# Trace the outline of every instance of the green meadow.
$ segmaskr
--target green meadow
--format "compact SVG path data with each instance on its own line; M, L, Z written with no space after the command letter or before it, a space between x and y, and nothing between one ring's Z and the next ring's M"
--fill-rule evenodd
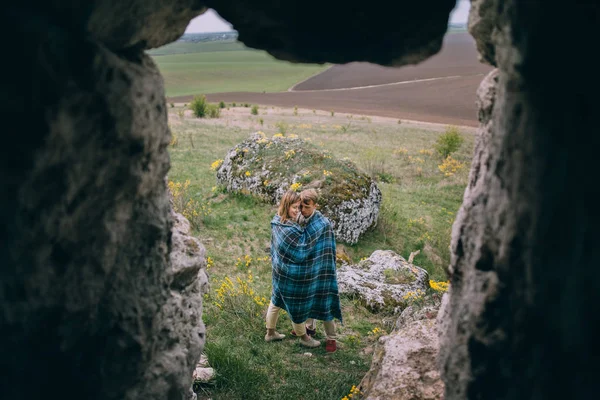
M277 60L264 51L249 48L238 42L220 42L198 43L176 42L148 52L154 59L164 78L167 97L214 93L247 91L254 92L274 92L285 91L297 83L326 69L328 65L298 64Z
M178 204L192 204L193 210L187 210L195 233L207 249L211 289L204 302L204 318L207 328L206 354L217 375L213 383L196 387L200 399L268 399L279 400L316 399L340 399L349 394L353 385L358 385L370 366L375 346L380 336L391 332L398 316L388 312L372 313L363 306L359 299L342 297L344 324L339 326L338 351L332 354L326 353L324 347L312 350L301 347L297 339L290 337L290 320L285 314L280 317L278 330L288 335L282 342L264 343L264 317L271 291L271 267L267 251L270 241L270 222L276 208L248 194L231 193L218 185L211 164L224 157L228 150L260 129L268 138L285 130L285 135L295 135L331 152L337 158L350 157L358 166L378 180L383 196L378 223L354 246L342 245L350 262L356 263L378 249L395 251L406 258L415 250L421 251L413 263L428 270L431 280L446 281L444 269L449 263L450 231L467 182L474 141L473 133L458 131L464 141L452 155L453 164L447 164L435 150L437 138L444 133L444 127L435 131L421 126L356 115L331 114L319 111L278 109L271 107L258 107L258 115L251 115L251 109L227 104L218 119L196 119L180 105L172 105L169 116L173 139L169 148L172 165L169 177L172 186L185 187L184 199ZM430 289L425 297L416 300L418 306L439 300L439 294ZM325 340L321 330L317 339Z

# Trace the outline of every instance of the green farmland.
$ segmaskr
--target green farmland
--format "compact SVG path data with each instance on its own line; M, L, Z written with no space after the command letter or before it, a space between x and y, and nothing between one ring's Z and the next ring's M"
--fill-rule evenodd
M284 91L299 82L326 69L327 65L295 64L277 60L265 52L248 48L238 42L221 42L199 43L177 42L148 52L156 62L165 80L165 88L167 97L225 92L275 92Z

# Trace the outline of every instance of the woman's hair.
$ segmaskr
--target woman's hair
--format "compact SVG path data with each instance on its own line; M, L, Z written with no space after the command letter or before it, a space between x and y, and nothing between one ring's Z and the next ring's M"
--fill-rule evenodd
M296 192L292 190L288 190L283 196L280 201L280 203L277 214L278 214L282 223L285 223L290 217L288 213L290 206L301 201L300 195Z

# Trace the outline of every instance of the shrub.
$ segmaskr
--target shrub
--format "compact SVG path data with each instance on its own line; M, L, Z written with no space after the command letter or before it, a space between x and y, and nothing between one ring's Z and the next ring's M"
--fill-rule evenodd
M220 101L219 106L221 109L224 109L226 106L224 102L222 101Z
M173 133L170 141L169 146L174 147L176 147L178 143L178 139L177 135Z
M294 113L293 111L294 116L297 116L298 114L298 108L296 105L294 108Z
M265 123L264 122L263 118L259 118L259 122L261 126Z
M174 103L171 102L170 105L171 108L174 108Z
M199 96L195 96L193 100L190 104L190 108L194 114L197 118L202 118L206 117L208 105L207 106L206 97L203 95Z
M250 106L250 104L248 103L244 103L244 107L247 108L251 107Z
M278 133L280 133L285 136L285 135L287 132L289 125L284 121L280 121L275 124L278 130Z
M332 118L335 114L336 113L332 110L329 112L331 112L331 116Z
M435 148L438 153L445 159L451 154L455 152L459 149L462 144L464 140L459 131L457 127L448 127L445 132L445 133L439 136L436 142Z
M254 105L253 105L251 109L251 114L254 115L258 115L258 106Z
M236 103L234 101L232 104L232 107L236 107Z
M218 105L214 104L208 104L206 109L206 113L209 118L219 118L221 109Z
M183 215L190 223L192 227L197 230L200 229L203 219L211 214L212 210L208 204L202 204L193 198L189 191L190 181L186 180L185 182L178 182L168 181L168 188L174 211Z

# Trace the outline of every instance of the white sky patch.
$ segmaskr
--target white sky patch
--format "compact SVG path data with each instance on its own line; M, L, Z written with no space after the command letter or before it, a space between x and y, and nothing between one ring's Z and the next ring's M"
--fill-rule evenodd
M451 12L449 22L452 23L457 23L466 24L470 8L470 0L458 0L457 4L453 11Z
M231 24L219 16L217 12L212 9L209 9L203 14L195 18L191 21L186 29L185 33L225 32L230 31L234 29ZM450 15L449 23L467 23L468 15L470 8L470 0L458 0L456 6Z
M203 14L195 18L191 21L186 29L185 33L195 33L218 32L227 32L233 30L232 25L219 16L213 9L209 9Z

